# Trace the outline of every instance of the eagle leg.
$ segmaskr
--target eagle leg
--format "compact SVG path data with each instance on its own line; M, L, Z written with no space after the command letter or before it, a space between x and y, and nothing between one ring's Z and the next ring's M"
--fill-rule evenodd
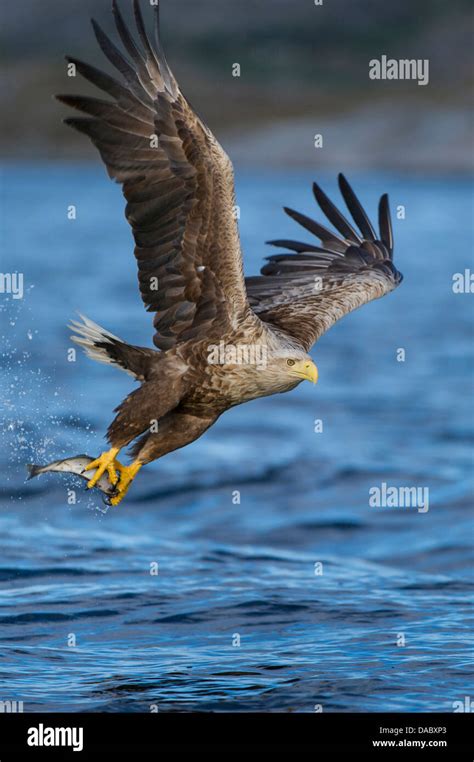
M131 484L143 464L137 460L128 466L122 466L120 470L120 476L119 481L116 487L117 494L110 499L110 504L115 506L119 504L126 495Z
M116 485L118 478L116 468L121 472L125 467L115 459L121 448L111 448L110 450L104 452L95 460L90 463L85 470L97 469L95 474L89 481L87 485L90 488L94 487L106 470L110 480L113 485Z

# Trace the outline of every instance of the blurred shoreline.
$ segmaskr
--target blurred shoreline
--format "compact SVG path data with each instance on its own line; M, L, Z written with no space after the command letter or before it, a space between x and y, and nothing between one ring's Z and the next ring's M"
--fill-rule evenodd
M416 113L405 111L392 101L384 104L363 104L354 111L335 115L307 116L268 121L255 125L222 126L218 128L210 126L237 168L306 170L337 169L368 171L375 170L411 173L471 175L474 171L474 144L472 134L472 121L468 110L461 107L441 108L430 106ZM56 135L42 135L36 140L27 140L20 152L14 133L0 144L0 161L5 162L100 162L97 151L83 136L73 133L60 122L60 127L64 134L59 142ZM315 147L315 135L322 135L322 146Z
M225 135L222 139L234 162L240 166L305 169L343 168L347 170L382 170L436 174L471 174L474 170L474 147L468 113L463 108L444 110L429 107L415 115L404 113L393 103L387 103L383 106L363 105L354 112L333 117L324 116L312 119L307 117L268 124L256 129L235 131ZM315 135L321 135L323 144L319 149L315 147Z
M339 0L317 7L307 0L253 0L251 9L228 0L174 0L161 0L162 35L169 62L186 96L239 166L293 168L334 167L465 174L474 170L472 91L472 8L468 0L451 0L450 4L411 0L388 4L383 0ZM96 159L95 149L61 123L69 111L53 100L53 94L63 92L90 94L100 98L100 93L81 78L67 77L64 55L68 53L110 72L111 67L97 46L88 18L93 15L114 41L118 41L109 0L41 0L22 0L1 10L0 62L4 71L3 112L0 127L0 157L43 160ZM369 78L369 62L384 55L399 59L429 60L429 84L421 88L416 81L374 81ZM134 30L129 0L119 0L124 16ZM146 0L141 0L148 26L152 21ZM314 140L321 133L324 147L315 149ZM240 76L233 76L237 62Z

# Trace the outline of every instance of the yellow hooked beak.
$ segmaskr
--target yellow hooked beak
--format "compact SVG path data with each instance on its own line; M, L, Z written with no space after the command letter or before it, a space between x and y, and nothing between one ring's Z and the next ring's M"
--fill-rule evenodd
M301 379L310 381L315 384L317 383L318 379L318 370L316 365L311 361L306 360L302 360L295 363L291 373Z

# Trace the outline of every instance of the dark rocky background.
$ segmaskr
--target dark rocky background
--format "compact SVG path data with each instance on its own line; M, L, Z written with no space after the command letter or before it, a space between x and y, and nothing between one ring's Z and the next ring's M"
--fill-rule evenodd
M162 33L169 59L186 95L240 161L306 166L314 132L325 133L325 149L319 152L318 163L332 166L340 158L345 164L427 170L464 171L472 166L468 103L472 88L472 13L469 0L324 0L323 6L315 6L313 0L162 0ZM65 111L50 98L53 92L89 89L84 84L65 77L64 53L107 67L90 28L89 17L93 14L109 33L114 33L109 0L19 0L1 8L0 48L2 68L6 71L3 116L0 128L0 153L7 157L70 158L94 155L86 140L78 139L60 124ZM394 58L430 58L430 85L421 88L416 82L373 82L368 77L368 61L383 54ZM232 64L238 61L242 68L241 78L232 78ZM124 13L130 14L129 0L121 0ZM149 18L148 0L141 3Z

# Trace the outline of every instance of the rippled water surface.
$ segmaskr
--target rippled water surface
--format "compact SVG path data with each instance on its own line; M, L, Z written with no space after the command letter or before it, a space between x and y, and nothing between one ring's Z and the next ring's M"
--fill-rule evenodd
M452 294L452 275L468 267L472 237L468 182L378 175L350 178L373 215L379 192L389 191L393 207L405 205L406 218L395 222L396 260L406 279L398 291L348 317L329 332L312 351L321 373L317 388L305 383L292 393L250 403L226 414L200 441L142 470L125 503L107 511L97 495L84 492L84 484L53 474L25 484L25 465L80 453L99 454L113 409L134 384L127 375L79 356L70 363L67 323L77 309L134 344L151 344L151 316L144 313L138 293L132 247L119 188L109 183L101 167L43 165L32 168L10 166L6 173L6 255L1 269L25 273L24 300L1 296L2 333L6 347L2 373L3 431L1 436L0 699L23 700L25 710L125 711L176 710L312 712L317 704L327 711L452 711L452 704L471 692L470 608L472 577L472 305L469 294ZM246 272L257 273L268 238L294 235L297 227L279 211L283 204L313 213L309 176L237 174ZM430 489L428 510L370 507L368 490L383 484ZM334 193L334 177L317 177ZM77 207L77 220L66 219L70 204ZM405 349L405 362L397 362L398 349ZM324 431L314 432L319 419Z

